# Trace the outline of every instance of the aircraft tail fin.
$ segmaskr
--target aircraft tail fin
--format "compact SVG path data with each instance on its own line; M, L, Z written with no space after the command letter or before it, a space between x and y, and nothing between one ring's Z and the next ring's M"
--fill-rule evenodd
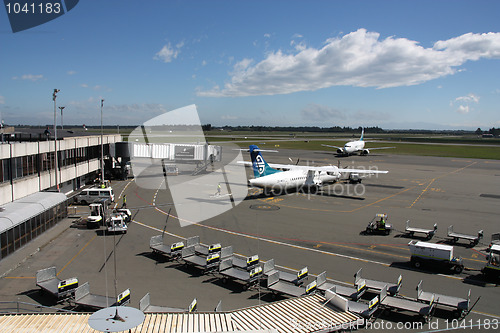
M255 145L250 145L249 150L251 158L253 171L254 171L254 177L257 178L280 172L280 170L275 169L269 166L261 154L261 150Z
M359 141L363 141L364 139L364 128L362 128L362 131L361 136L359 140Z

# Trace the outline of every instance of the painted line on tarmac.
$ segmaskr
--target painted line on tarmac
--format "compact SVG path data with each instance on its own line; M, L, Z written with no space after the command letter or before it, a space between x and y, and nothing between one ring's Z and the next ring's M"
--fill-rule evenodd
M444 174L442 175L431 179L429 183L426 187L415 200L408 208L412 208L415 203L420 200L420 199L423 195L428 189L432 183L436 180L450 175L461 171L477 163L478 162L473 162L463 167Z
M57 276L66 269L67 266L82 253L82 252L97 236L97 234L95 234L93 238L88 241L80 250L59 272L55 275Z

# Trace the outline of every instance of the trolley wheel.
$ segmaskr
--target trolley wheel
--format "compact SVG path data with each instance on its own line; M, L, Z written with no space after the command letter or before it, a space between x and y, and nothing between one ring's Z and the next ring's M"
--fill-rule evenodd
M413 266L418 269L421 268L422 264L420 260L414 260L413 262Z
M459 274L460 273L463 271L463 266L459 265L458 265L454 267L454 271Z

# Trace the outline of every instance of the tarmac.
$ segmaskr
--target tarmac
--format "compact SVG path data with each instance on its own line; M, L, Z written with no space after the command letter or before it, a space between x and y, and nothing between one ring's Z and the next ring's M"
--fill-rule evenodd
M390 173L364 179L361 185L335 184L324 188L317 194L295 192L285 195L266 197L257 189L250 189L247 198L233 209L201 223L183 227L178 223L169 190L140 188L133 180L112 183L118 204L122 195L127 194L127 204L134 216L126 235L107 236L100 230L89 230L75 217L65 219L41 236L0 262L0 298L4 301L21 301L69 309L68 304L55 304L53 300L41 294L36 286L35 275L37 270L56 265L59 278L78 277L80 283L89 281L91 293L112 296L130 287L132 297L131 306L137 307L140 299L149 291L153 305L185 308L196 297L199 310L213 310L220 299L224 310L241 308L269 302L274 299L264 287L245 291L236 283L225 283L216 275L203 275L179 262L170 262L150 254L149 239L163 232L166 244L176 242L183 238L198 235L204 244L219 243L223 246L232 245L234 252L247 256L258 254L262 261L273 259L283 269L299 270L306 265L313 276L326 270L328 279L352 285L356 271L362 267L363 277L395 283L399 275L403 276L401 295L416 298L416 286L422 279L424 290L463 298L471 288L471 306L479 296L479 301L465 321L468 331L487 330L486 323L497 323L500 319L500 290L496 281L485 280L479 271L485 264L486 249L492 233L500 232L498 225L500 189L500 161L378 154L338 158L330 152L321 152L283 150L275 154L264 154L268 162L287 163L300 157L300 164L324 165L340 163L341 167L376 167ZM429 228L438 223L437 235L428 242L449 244L445 229L451 224L457 232L475 234L482 229L485 236L474 248L463 240L455 244L456 255L463 257L466 268L460 275L446 271L416 270L409 264L410 255L407 244L411 239L424 240L416 236L410 238L403 232L407 219L415 227ZM381 315L369 330L399 331L398 323L418 323L417 318L402 312ZM395 229L390 235L364 235L366 226L376 213L387 213ZM431 322L413 330L417 332L457 328L449 311L439 309ZM85 216L88 207L77 206L77 215Z

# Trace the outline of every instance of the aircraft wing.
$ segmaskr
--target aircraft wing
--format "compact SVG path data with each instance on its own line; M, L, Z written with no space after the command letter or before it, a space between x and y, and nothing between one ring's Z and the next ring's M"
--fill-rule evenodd
M322 144L322 146L333 148L339 149L343 149L343 147L339 147L335 146Z
M369 174L384 173L388 173L388 171L375 170L363 169L339 169L338 167L330 165L331 166L306 166L286 164L279 164L269 163L268 165L273 168L279 169L294 170L303 170L307 172L312 171L320 171L336 173L360 173ZM238 161L238 163L243 164L247 166L252 166L252 162L242 161Z
M379 147L375 148L365 148L369 150L384 149L388 149L397 148L395 147Z
M388 171L380 170L359 169L339 169L337 170L341 173L356 173L375 174L383 174L388 173Z

